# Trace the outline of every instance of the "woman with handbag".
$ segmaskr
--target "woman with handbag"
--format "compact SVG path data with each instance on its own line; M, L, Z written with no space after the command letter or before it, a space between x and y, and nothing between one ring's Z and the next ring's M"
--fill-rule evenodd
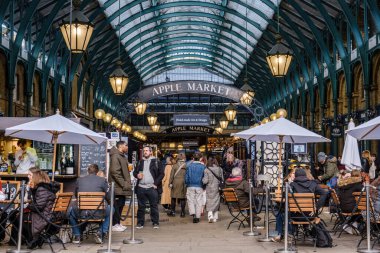
M209 223L216 222L218 219L219 210L220 206L220 197L219 186L223 178L223 172L218 163L216 159L210 156L207 163L207 167L204 172L204 175L202 181L205 186L206 184L206 209L208 212L208 219Z

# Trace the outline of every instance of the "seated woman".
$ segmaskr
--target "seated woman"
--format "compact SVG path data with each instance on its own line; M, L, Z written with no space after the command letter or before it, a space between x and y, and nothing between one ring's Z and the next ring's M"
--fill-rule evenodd
M353 195L353 192L360 192L363 187L361 174L360 170L354 170L350 173L347 173L342 171L338 178L337 187L337 194L339 198L342 212L345 213L351 213L355 207L356 205L356 201Z
M24 220L31 220L30 227L26 226L30 223L23 223L23 229L25 238L28 243L28 248L32 249L42 245L43 242L39 236L48 223L48 221L51 217L52 213L51 213L57 193L60 188L59 184L55 182L51 182L47 174L36 167L29 168L28 174L30 189L31 202L24 210ZM17 232L19 223L18 212L16 215L12 215L13 219L9 218L12 225L12 229L11 236L16 243L17 239Z

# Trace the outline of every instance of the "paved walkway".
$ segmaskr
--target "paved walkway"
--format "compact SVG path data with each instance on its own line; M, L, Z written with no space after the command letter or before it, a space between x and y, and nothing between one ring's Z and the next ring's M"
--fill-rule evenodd
M190 217L181 218L179 217L169 217L164 213L160 213L161 223L159 229L154 229L148 222L142 230L136 230L136 238L144 239L144 243L139 245L127 245L122 243L123 239L130 237L130 228L125 232L113 233L112 247L115 249L121 249L122 252L140 253L207 253L251 253L255 252L259 253L274 252L275 249L282 248L284 244L271 242L267 243L257 242L257 237L246 237L241 234L249 229L244 227L239 231L234 223L228 231L226 228L230 218L229 214L224 205L221 214L221 221L214 223L207 223L206 217L202 217L201 223L193 224ZM338 244L337 247L325 249L321 248L317 248L317 252L342 252L346 253L351 252L356 252L356 243L360 237L346 234L338 239L334 237L334 243ZM56 252L73 253L85 252L90 253L97 252L98 249L106 249L106 243L102 246L95 244L91 237L79 246L69 243L66 244L68 250L64 251L57 242L53 246ZM312 245L309 243L302 246L298 246L298 252L312 253L313 249ZM49 246L45 244L42 249L36 250L32 252L50 252ZM10 247L5 245L0 247L0 252L4 252ZM259 221L258 226L263 225L263 221ZM326 222L330 219L326 217ZM365 246L364 242L361 246Z

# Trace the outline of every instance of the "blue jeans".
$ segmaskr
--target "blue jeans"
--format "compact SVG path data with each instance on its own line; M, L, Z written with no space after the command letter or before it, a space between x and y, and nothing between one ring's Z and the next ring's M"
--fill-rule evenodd
M81 230L79 226L77 226L78 222L77 220L79 215L77 207L71 207L69 213L69 222L72 227L72 232L74 236L80 236L81 234ZM99 233L102 234L107 233L109 228L110 220L110 207L108 204L105 213L104 222L101 223L99 227ZM92 217L88 217L86 218L90 218Z
M284 231L285 214L282 212L280 212L276 218L276 229L275 229L278 234L279 235L283 235ZM292 227L289 222L288 225L288 230L291 235L293 230Z

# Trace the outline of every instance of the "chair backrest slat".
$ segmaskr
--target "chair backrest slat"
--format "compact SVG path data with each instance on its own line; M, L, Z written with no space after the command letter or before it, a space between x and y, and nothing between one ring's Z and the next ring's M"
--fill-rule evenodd
M66 193L58 193L53 207L53 212L67 212L68 209L70 205L73 194L72 192L68 192Z
M366 193L364 192L354 192L353 195L355 198L357 207L357 211L365 211L367 210L366 203ZM371 199L370 200L371 202Z
M94 210L99 209L97 210L102 210L106 207L105 206L104 200L105 194L104 192L80 192L82 193L78 193L78 206L79 210Z
M224 190L223 188L223 193L225 201L228 202L238 202L238 200L235 190L232 188L225 188Z
M315 195L312 193L294 193L288 195L289 201L289 211L294 212L316 212L315 199Z

